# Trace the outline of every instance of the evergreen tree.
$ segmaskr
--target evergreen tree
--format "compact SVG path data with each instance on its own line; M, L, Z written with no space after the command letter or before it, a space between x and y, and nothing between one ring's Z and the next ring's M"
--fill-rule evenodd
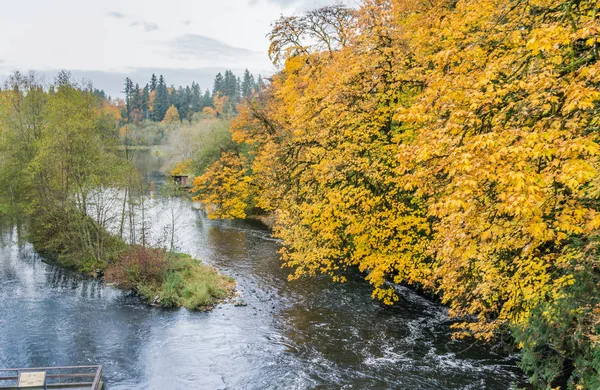
M256 83L256 87L257 91L260 91L264 89L265 85L265 84L261 75L259 73L258 78Z
M181 119L191 120L193 114L201 111L206 107L213 107L213 97L218 93L227 98L224 102L223 112L233 113L237 104L241 101L242 96L247 97L257 88L253 75L246 71L243 80L235 76L230 69L222 73L218 73L215 77L213 85L213 93L208 89L202 92L200 85L195 82L188 86L168 87L163 75L157 76L153 74L150 82L141 88L130 79L126 78L124 87L125 101L122 117L131 121L139 121L143 119L150 119L156 122L161 122L170 106L175 106ZM103 91L98 91L96 95L106 97Z
M246 69L244 73L244 76L241 87L241 94L243 98L247 98L251 96L254 91L256 91L256 84L253 75Z
M132 108L131 103L132 93L134 88L132 80L128 77L126 77L123 94L124 93L125 94L126 110L127 118L131 112Z
M187 100L186 90L181 86L176 90L174 89L172 94L173 96L172 101L172 105L176 107L178 111L180 119L186 119L189 111L189 103Z
M131 102L132 110L138 111L141 112L142 110L142 96L141 91L139 87L139 84L136 83L134 88L132 89L131 98Z
M142 107L142 94L138 84L136 83L132 93L132 108L141 111Z
M151 91L155 91L157 87L157 79L154 73L153 75L152 73L150 85L150 89Z
M229 101L233 103L236 95L237 85L237 80L233 73L229 70L225 71L224 82L223 94L228 97Z
M150 88L148 84L146 84L142 92L142 100L141 98L142 110L143 118L148 120L149 116L150 92Z
M204 94L202 99L202 103L200 111L205 107L212 107L213 103L212 102L212 97L209 90L207 89Z
M193 95L190 86L186 86L185 91L185 100L184 98L185 105L184 103L185 109L185 115L181 115L181 112L180 115L181 119L191 119L192 111L192 97Z
M107 100L108 98L104 90L94 89L93 91L93 95L97 96L100 100ZM1 92L1 87L0 90Z
M200 112L202 109L202 98L200 89L199 85L194 82L192 83L191 92L191 96L190 100L191 110L193 112Z
M165 82L164 77L160 75L158 83L156 87L156 95L153 106L153 121L162 121L169 106L169 92Z
M171 86L167 88L167 98L168 96L167 104L168 102L168 107L175 104L177 97L177 90L173 84Z
M142 95L138 84L131 88L130 97L129 112L128 114L130 121L139 122L142 118Z
M221 73L218 73L215 78L214 81L212 94L215 95L218 93L225 94L225 81Z

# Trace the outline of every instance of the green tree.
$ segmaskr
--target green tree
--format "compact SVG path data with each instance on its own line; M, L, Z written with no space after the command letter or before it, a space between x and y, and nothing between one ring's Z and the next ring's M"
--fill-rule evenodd
M209 90L207 89L204 94L202 98L202 104L200 112L201 112L203 108L208 107L212 107L213 98L212 97Z
M132 80L128 77L126 77L124 87L123 93L125 94L126 110L127 117L128 119L133 108L132 105L132 95L134 91L134 86ZM59 84L61 83L60 81Z
M153 120L158 122L162 121L169 106L169 92L165 82L164 78L161 74L156 88L156 96L153 105Z
M150 84L150 91L155 91L157 87L158 83L157 78L155 74L152 74Z
M257 91L260 91L264 89L265 88L265 84L261 75L259 74L258 76L256 85Z
M253 75L246 69L244 73L243 82L242 80L241 89L241 93L243 98L247 98L251 96L252 94L256 89L256 84Z
M219 72L215 77L213 85L212 95L215 95L220 92L220 93L225 94L225 81L221 73Z
M146 84L143 89L141 99L142 111L144 120L145 119L149 119L150 111L149 113L150 95L150 88L148 84Z
M191 91L190 106L191 104L191 111L195 113L201 112L202 108L202 99L200 87L197 83L193 82L192 84Z

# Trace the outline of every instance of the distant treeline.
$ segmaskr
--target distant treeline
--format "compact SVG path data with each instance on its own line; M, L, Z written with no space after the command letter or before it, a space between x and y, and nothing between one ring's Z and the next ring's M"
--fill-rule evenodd
M175 87L174 85L168 86L163 75L152 75L151 80L142 87L138 83L134 83L130 78L126 78L124 86L125 104L122 108L121 113L123 120L129 122L139 122L143 120L149 120L157 122L162 122L168 109L172 106L177 110L178 115L181 120L191 120L193 113L200 113L206 107L214 108L213 99L217 96L221 99L225 98L224 109L230 112L235 112L235 107L243 98L247 98L255 91L262 89L265 84L260 73L257 78L246 69L242 78L238 77L230 70L226 70L224 74L219 73L215 76L212 91L206 89L203 93L198 83L192 82L192 85Z

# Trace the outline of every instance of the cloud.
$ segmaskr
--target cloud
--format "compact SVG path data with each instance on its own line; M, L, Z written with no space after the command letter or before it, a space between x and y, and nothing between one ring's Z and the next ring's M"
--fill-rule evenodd
M214 61L225 60L238 60L244 58L255 58L263 54L246 49L233 46L212 38L196 34L185 34L165 42L172 58L187 60L192 59L209 59Z
M146 32L150 32L154 31L159 30L158 24L152 22L148 22L143 20L134 20L128 25L136 27L142 27ZM116 11L112 11L107 13L109 17L120 20L127 19L133 19L124 14Z
M193 22L190 20L182 20L181 23L182 24L186 26L188 26Z
M146 32L150 32L154 31L159 30L159 26L156 23L143 21L134 21L130 23L130 26L139 26L143 27Z
M303 8L308 7L309 9L311 5L318 2L315 0L266 0L267 3L274 3L279 5L284 8L287 8L293 5L299 5ZM261 0L249 0L248 3L251 6L256 6ZM322 2L324 1L319 1Z
M113 11L108 13L107 12L107 16L117 19L122 19L126 17L125 15L119 12Z
M304 11L313 9L325 6L339 3L344 4L348 6L353 6L358 1L354 0L262 0L269 3L279 4L282 8L290 8L293 6L298 11ZM261 0L248 0L248 4L251 6L256 6Z

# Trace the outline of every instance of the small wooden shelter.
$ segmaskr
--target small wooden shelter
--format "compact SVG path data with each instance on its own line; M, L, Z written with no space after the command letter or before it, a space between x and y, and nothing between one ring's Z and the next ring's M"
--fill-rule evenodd
M177 164L171 172L171 176L175 184L181 187L186 188L191 188L193 183L192 184L191 166L193 160L189 159L184 161Z
M181 187L187 188L191 188L192 187L190 177L187 175L170 175L173 179L174 183Z

